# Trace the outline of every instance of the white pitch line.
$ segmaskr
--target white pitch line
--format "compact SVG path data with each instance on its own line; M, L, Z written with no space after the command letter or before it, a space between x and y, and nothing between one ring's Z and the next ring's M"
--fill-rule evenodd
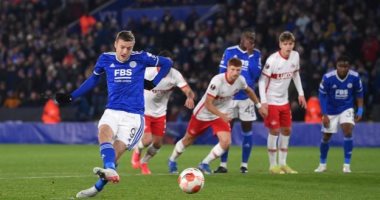
M74 178L81 178L90 177L94 177L97 175L90 175L92 176L86 175L88 176L80 175L64 175L66 176L60 175L62 176L33 176L15 177L0 177L0 180L4 180L27 179L50 179L54 178L57 179ZM148 176L172 176L176 174L172 174L158 173L156 174L152 174ZM137 174L119 174L122 176L145 176L147 175Z

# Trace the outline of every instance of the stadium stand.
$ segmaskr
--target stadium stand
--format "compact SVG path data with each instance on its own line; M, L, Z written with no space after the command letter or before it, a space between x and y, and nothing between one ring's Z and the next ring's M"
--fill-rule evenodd
M87 34L68 29L70 23L77 23L82 16L88 12L95 16L96 9L105 4L105 0L91 1L77 0L55 1L40 0L30 1L7 0L0 2L0 34L0 95L1 115L9 109L42 108L46 100L42 94L52 94L61 90L70 91L77 87L90 73L99 53L103 51L113 51L112 43L115 33L122 29L133 30L137 37L136 50L145 50L157 53L164 48L176 53L176 67L184 74L199 97L203 94L211 77L216 74L224 48L238 43L240 32L247 27L254 27L257 33L257 46L262 52L263 60L278 48L277 41L278 34L284 30L292 31L297 37L296 49L300 52L303 84L307 97L318 88L322 74L332 69L334 60L343 53L352 55L356 70L360 73L366 92L365 99L366 109L365 121L379 121L380 105L380 48L379 43L380 1L360 0L345 1L339 0L317 1L287 0L283 1L261 0L201 1L203 5L216 6L220 9L212 15L204 17L207 13L198 13L195 9L184 19L176 19L170 12L176 6L189 6L198 5L199 1L192 0L164 1L139 0L121 12L140 8L164 6L165 14L160 18L143 17L138 20L132 19L115 20L116 18L96 19L95 25L90 26ZM94 90L74 104L75 114L64 120L73 121L81 121L96 120L102 114L106 98L104 81ZM184 97L177 91L171 98L168 116L168 121L187 121L191 112L182 107ZM293 118L300 121L304 120L304 111L298 107L297 103L292 99ZM40 116L36 116L36 120L40 121ZM290 92L295 93L295 88ZM291 93L291 97L297 97Z

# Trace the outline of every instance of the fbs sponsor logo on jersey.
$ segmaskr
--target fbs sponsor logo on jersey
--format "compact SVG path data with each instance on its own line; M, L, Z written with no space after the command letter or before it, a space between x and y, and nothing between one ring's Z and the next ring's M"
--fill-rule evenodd
M348 97L348 90L346 89L337 89L335 92L335 99L347 99Z
M114 82L131 82L132 80L132 69L115 69L114 72Z

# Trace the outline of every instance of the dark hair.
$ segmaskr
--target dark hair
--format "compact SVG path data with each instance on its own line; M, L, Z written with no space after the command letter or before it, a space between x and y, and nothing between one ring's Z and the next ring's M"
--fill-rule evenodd
M228 66L232 65L236 67L241 67L242 65L242 61L240 59L233 57L235 58L231 58L228 62Z
M171 59L175 58L174 57L174 56L170 51L166 50L161 50L163 51L160 51L158 55L160 56L167 57Z
M116 40L121 39L128 42L131 41L135 41L135 38L132 32L133 31L128 31L125 30L118 32L116 38Z
M338 58L336 61L336 63L343 62L347 62L347 64L350 64L350 60L349 56L345 55L342 55L339 57Z
M287 41L291 41L295 42L295 36L293 35L294 34L288 31L285 31L281 33L279 37L279 41L282 42Z

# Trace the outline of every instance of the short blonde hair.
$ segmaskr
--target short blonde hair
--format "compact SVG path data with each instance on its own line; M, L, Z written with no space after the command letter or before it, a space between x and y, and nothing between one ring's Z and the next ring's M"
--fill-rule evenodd
M280 42L289 41L295 42L295 38L294 34L288 31L285 31L281 33L279 37L279 40Z

